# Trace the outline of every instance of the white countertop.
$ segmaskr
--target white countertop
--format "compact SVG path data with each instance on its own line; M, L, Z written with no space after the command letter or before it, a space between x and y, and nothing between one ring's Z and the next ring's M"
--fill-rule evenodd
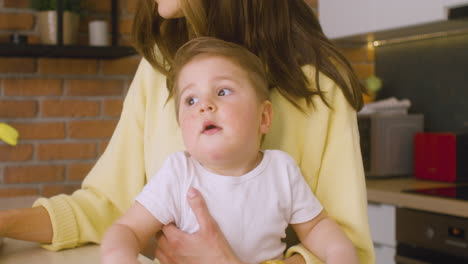
M6 238L0 248L0 263L5 264L17 264L22 263L33 264L64 264L62 263L71 264L87 264L100 263L100 254L98 245L86 245L78 248L59 251L57 252L47 250L40 247L37 243L15 240ZM153 262L144 256L140 255L139 260L141 264L149 264Z
M64 250L56 252L45 250L38 243L21 241L5 238L1 247L0 245L0 264L16 264L20 263L35 264L57 264L61 263L72 264L87 264L100 263L100 258L99 245L92 244L73 249ZM0 198L0 210L25 207L30 207L32 203L38 197L17 197L13 198ZM145 264L154 263L149 259L141 255L139 257L140 263Z

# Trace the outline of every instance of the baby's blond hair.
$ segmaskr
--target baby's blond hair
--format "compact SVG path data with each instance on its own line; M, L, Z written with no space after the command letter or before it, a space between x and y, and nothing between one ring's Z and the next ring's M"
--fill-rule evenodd
M168 100L174 96L175 106L177 117L180 101L177 84L179 75L184 66L194 59L196 57L202 55L224 57L240 67L246 72L250 82L252 83L255 88L258 99L262 102L269 99L269 87L265 68L259 58L245 48L239 45L214 38L208 37L199 37L188 42L178 50L174 59L173 66L168 75L167 79L167 83L169 90Z

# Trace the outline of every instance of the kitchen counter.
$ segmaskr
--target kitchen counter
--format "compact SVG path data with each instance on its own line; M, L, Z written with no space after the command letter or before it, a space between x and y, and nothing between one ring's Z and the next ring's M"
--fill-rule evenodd
M401 192L404 190L455 186L455 184L441 182L420 180L413 178L391 178L387 179L366 179L368 203L378 203L394 205L401 207L416 209L437 213L445 214L468 218L468 201L457 200L453 199L418 194Z
M468 217L468 201L463 201L445 198L402 192L402 190L424 188L432 188L453 186L456 184L450 183L418 180L414 178L392 178L390 179L366 179L367 193L369 203L380 203L444 214L453 215L463 217ZM10 239L5 239L3 246L0 247L0 263L4 264L21 263L48 263L52 264L65 263L69 264L88 263L100 263L99 249L99 245L87 245L78 248L53 252L43 249L36 243L27 242ZM19 197L15 198L4 198L0 199L0 209L5 209L23 207L29 207L37 197ZM140 255L139 259L141 263L148 264L153 262L145 257Z
M88 264L100 263L100 258L99 245L88 245L72 249L64 250L56 252L46 250L40 247L37 243L15 240L6 238L3 242L3 246L0 246L0 263L5 264L13 264L24 263L33 264L37 263L57 264L81 264L85 263ZM154 263L149 259L141 255L138 257L141 264L149 264Z
M5 238L2 245L0 247L0 263L4 264L31 263L31 264L38 263L57 264L65 263L69 264L96 263L100 263L100 258L99 245L91 244L76 248L55 252L44 249L37 243L21 241L12 239ZM30 207L37 197L16 197L14 198L0 198L0 210L10 209L13 208ZM140 263L145 264L154 263L149 259L141 255L139 257Z

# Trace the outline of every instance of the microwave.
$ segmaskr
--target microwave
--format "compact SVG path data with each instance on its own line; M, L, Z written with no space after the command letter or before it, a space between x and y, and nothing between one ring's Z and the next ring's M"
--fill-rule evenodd
M424 127L424 119L422 114L394 115L384 114L380 114L362 115L358 115L358 123L360 138L360 144L366 178L367 177L407 176L413 174L413 139L415 134L423 131Z

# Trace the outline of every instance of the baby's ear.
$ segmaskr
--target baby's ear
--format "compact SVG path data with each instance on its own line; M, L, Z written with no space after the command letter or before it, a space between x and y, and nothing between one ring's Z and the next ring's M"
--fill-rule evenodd
M264 134L268 133L271 127L272 120L273 114L273 110L272 103L268 100L267 100L262 103L262 110L261 108L262 114L261 118L260 131L263 135Z

